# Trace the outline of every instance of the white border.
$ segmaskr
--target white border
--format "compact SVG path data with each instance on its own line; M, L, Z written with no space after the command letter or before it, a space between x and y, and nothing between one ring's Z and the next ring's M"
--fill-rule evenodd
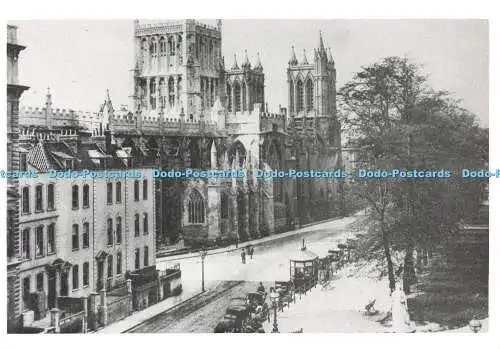
M494 16L495 1L449 1L424 0L407 2L401 1L345 1L339 2L314 0L279 2L256 0L224 1L156 1L144 0L132 2L93 0L79 1L29 0L19 1L7 0L2 2L4 21L18 19L90 19L145 18L354 18L477 18L490 19L490 97L499 91L498 80L498 56L499 27ZM163 347L230 347L247 348L257 346L264 348L308 348L315 346L346 348L356 347L375 348L385 348L400 347L405 349L426 347L431 348L445 347L454 348L500 348L498 315L499 305L496 283L498 279L498 258L494 249L490 253L490 311L489 332L485 334L429 334L395 335L371 334L355 335L351 334L251 335L180 335L168 334L96 336L88 335L56 336L6 335L5 319L0 328L0 348L20 347L53 348L57 346L69 346L73 348L100 348L117 346L134 347L156 346ZM499 183L493 179L490 188L491 197L490 246L499 246L498 222L493 209L498 206ZM493 136L498 130L498 104L497 99L491 97L489 126ZM5 258L0 258L0 293L5 300L6 278ZM6 150L5 142L0 143L0 168L6 168L5 158ZM0 249L5 252L5 218L0 223L1 238ZM500 168L499 156L492 152L490 168ZM6 200L0 200L0 214L4 217L6 210ZM490 149L499 149L499 141L492 136ZM0 314L6 314L6 301L1 301ZM5 180L0 182L0 193L6 193ZM5 119L0 125L0 132L5 135ZM6 99L2 98L0 110L5 110ZM6 81L5 70L1 69L2 78ZM0 42L5 47L5 33ZM0 55L3 62L5 56Z

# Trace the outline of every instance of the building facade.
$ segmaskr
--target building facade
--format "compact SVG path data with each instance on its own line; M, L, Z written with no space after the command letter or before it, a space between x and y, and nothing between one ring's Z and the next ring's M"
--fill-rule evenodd
M19 267L21 263L19 229L18 178L7 178L7 286L8 332L14 332L20 327L21 309L21 298L19 278ZM19 84L18 74L19 54L25 47L18 44L17 33L17 27L9 25L7 27L7 171L19 171L19 100L22 94L28 87Z

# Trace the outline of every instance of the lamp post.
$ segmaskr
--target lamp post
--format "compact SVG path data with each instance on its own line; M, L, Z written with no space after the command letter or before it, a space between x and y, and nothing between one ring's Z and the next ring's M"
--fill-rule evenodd
M274 317L273 328L272 333L279 333L277 321L277 304L279 297L278 293L273 289L271 293L270 294L270 299L273 305L274 311Z
M204 279L204 264L205 258L207 254L207 251L204 249L203 248L200 252L200 254L202 265L202 292L205 292Z

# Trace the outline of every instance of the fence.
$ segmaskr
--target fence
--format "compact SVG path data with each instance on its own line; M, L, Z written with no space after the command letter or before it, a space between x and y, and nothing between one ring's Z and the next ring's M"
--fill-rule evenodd
M60 320L59 323L60 333L80 333L84 332L84 323L86 320L85 311L81 311L81 312L73 314Z
M126 295L121 297L109 297L107 305L108 317L108 324L113 323L122 319L128 316L132 313L132 306L131 308L132 301L131 294Z

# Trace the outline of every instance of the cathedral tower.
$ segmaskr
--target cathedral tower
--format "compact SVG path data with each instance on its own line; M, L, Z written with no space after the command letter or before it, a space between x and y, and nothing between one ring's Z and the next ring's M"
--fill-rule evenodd
M219 19L216 28L193 20L183 20L161 23L141 24L137 21L134 22L135 64L132 71L133 79L133 92L131 96L131 107L135 110L141 110L142 117L158 118L160 109L164 108L164 114L166 118L178 118L182 110L188 119L196 120L208 113L218 98L222 98L223 84L221 73L223 66L221 51L221 36L222 24Z

